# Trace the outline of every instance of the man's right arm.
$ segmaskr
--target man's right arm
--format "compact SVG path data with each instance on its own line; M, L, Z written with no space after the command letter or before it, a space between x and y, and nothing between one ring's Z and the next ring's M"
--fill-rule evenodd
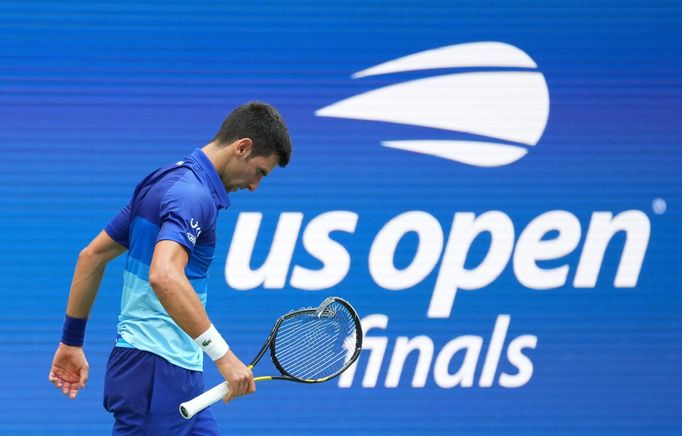
M161 240L156 244L149 272L149 281L159 300L173 320L192 338L197 338L211 327L211 323L197 294L185 274L185 268L189 259L187 252L183 246L173 240ZM230 391L225 400L228 401L232 398L251 393L255 391L255 385L251 371L230 351L215 361L217 368L228 383Z

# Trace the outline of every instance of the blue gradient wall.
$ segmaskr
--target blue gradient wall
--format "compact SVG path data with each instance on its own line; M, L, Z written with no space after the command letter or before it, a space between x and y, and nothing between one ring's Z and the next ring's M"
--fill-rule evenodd
M259 348L275 317L293 308L315 304L331 294L349 299L366 319L386 323L367 332L376 347L363 353L352 378L317 386L262 382L254 396L212 409L225 434L317 431L391 434L396 432L518 434L676 434L682 431L682 298L680 294L681 193L682 9L678 2L486 2L409 1L320 3L316 2L16 2L0 3L0 217L4 230L0 243L0 374L4 375L0 431L11 434L107 434L113 421L101 406L103 375L114 337L119 306L123 259L110 264L88 325L86 351L91 367L90 385L71 403L46 381L50 362L59 337L70 280L78 253L128 199L137 181L156 167L174 161L209 142L229 110L248 100L263 100L277 106L288 123L295 149L291 165L267 178L258 192L231 194L232 207L222 214L218 227L219 242L209 284L208 312L240 356L248 360ZM452 132L403 124L315 116L317 110L366 91L439 74L430 70L352 79L355 72L417 52L478 41L498 41L520 48L534 60L548 87L549 115L542 139L522 159L505 166L485 168L381 146L385 140L450 138ZM578 240L571 252L537 263L542 269L568 267L565 283L542 291L519 281L512 257L488 285L476 290L458 290L452 310L444 318L427 316L439 275L450 268L443 260L454 217L471 212L477 217L496 210L512 222L515 251L521 234L534 220L551 211L565 211L579 221ZM379 234L395 218L413 210L429 214L441 229L443 246L432 269L417 283L401 290L387 290L370 268L371 252ZM613 284L627 242L624 231L616 234L607 247L595 286L577 287L574 283L594 212L633 212L651 228L635 286ZM246 275L266 262L279 222L297 216L301 225L282 284L236 291L225 276L226 259L237 255L235 225L250 212L263 216ZM356 220L352 230L330 232L351 259L337 284L320 290L305 290L291 283L296 266L319 272L328 265L305 244L304 233L331 211L345 211ZM440 362L442 373L474 368L473 383L444 387L435 375L438 358L454 339L480 336L480 354L467 347ZM521 387L504 387L499 377L519 372L507 354L513 341L525 335L536 337L536 345L521 350L533 372ZM410 230L397 243L391 262L398 271L409 267L419 250L436 250ZM483 232L466 253L465 269L474 269L484 260L494 238ZM419 364L419 351L410 353L399 371L398 343L419 337L434 350ZM496 366L491 345L498 316L510 320ZM427 375L422 387L412 378L420 364ZM220 381L216 371L207 364L207 385ZM480 381L485 371L493 373L491 387ZM457 138L481 139L461 132ZM556 230L542 240L557 239Z

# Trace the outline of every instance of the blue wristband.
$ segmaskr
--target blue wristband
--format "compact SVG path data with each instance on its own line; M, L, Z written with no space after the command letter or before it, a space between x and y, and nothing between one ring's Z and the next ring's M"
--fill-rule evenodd
M84 342L85 329L87 322L87 318L83 319L70 317L69 315L66 315L64 323L61 342L66 345L75 346L82 346Z

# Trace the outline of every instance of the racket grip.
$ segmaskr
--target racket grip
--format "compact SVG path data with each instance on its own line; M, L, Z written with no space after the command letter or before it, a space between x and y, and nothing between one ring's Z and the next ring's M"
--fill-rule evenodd
M227 382L224 382L186 402L180 404L179 409L180 413L185 419L189 419L204 409L221 400L229 393L229 388Z

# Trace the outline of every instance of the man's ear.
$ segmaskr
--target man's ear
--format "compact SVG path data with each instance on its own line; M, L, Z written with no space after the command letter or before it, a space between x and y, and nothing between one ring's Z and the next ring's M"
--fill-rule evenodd
M242 138L237 141L236 150L237 154L241 157L248 157L252 153L252 149L253 141L249 138Z

